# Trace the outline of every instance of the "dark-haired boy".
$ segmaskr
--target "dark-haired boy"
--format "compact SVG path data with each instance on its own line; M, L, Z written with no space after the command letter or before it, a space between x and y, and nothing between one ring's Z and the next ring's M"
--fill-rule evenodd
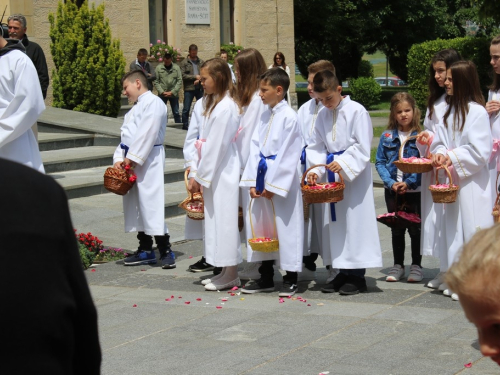
M310 165L327 164L329 171L341 174L345 182L344 199L336 203L331 203L324 216L325 228L329 233L329 248L324 248L323 253L330 252L331 267L340 269L340 273L321 291L328 293L338 292L343 295L349 295L367 291L365 276L366 268L382 267L381 251L376 221L372 182L372 173L370 163L370 152L373 130L369 114L363 106L347 97L341 95L342 89L337 78L333 72L325 70L316 74L313 79L314 93L325 107L317 116L313 140L307 148L307 160ZM307 176L308 184L313 184L323 176L325 169L321 167L312 169ZM329 172L328 179L331 182L335 181L335 175Z
M150 92L153 88L153 83L156 78L155 71L147 60L148 52L145 48L141 48L138 52L136 60L130 64L130 71L138 70L142 71L145 75L147 79L147 87Z
M302 198L298 182L297 164L301 151L302 140L297 115L283 98L289 87L289 78L286 72L279 68L272 68L261 76L260 87L260 96L264 104L268 105L270 109L263 113L252 137L249 158L241 178L240 186L249 187L252 200L252 224L257 237L277 237L279 241L279 251L267 253L252 250L250 245L247 245L248 251L247 258L249 262L263 262L259 269L260 279L242 289L242 293L254 293L274 290L274 262L279 260L280 268L286 271L283 281L283 286L279 292L279 296L292 296L297 290L297 277L302 268L303 220ZM247 238L253 238L249 214L246 214L246 222ZM271 207L271 198L275 211L275 216ZM277 233L274 234L275 222Z
M124 265L156 264L157 260L152 248L154 235L160 254L162 268L167 269L176 267L174 254L171 249L168 232L164 218L164 177L165 151L163 145L165 134L167 118L167 112L166 107L162 101L148 90L146 77L142 71L131 71L122 78L123 93L128 97L130 101L136 103L126 115L121 130L121 142L113 156L114 167L119 169L129 167L133 168L134 173L137 177L136 183L123 198L123 204L125 220L125 232L138 232L139 248L136 252L124 260Z

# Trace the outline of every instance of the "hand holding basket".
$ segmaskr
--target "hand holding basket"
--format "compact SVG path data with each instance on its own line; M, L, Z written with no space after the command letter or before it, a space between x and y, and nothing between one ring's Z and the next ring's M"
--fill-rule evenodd
M405 173L423 173L431 171L433 169L432 164L430 159L424 158L418 158L414 157L410 158L403 158L404 147L407 142L412 139L416 139L418 135L414 135L407 138L401 145L399 152L399 160L393 162L396 167L400 170Z
M118 195L125 195L132 187L135 183L136 177L130 170L120 169L113 167L108 167L104 174L104 187L109 191Z
M187 168L184 175L185 184L188 195L188 197L181 202L178 206L186 211L188 218L195 220L204 220L204 204L203 197L201 193L197 193L191 194L188 189L188 182L187 178L189 171Z
M328 166L325 164L319 164L311 167L305 171L302 177L301 182L301 188L304 202L308 204L315 203L334 203L343 200L343 193L345 188L345 184L342 176L339 173L340 180L339 182L319 183L315 185L311 186L305 184L305 180L308 172L312 169L321 166Z

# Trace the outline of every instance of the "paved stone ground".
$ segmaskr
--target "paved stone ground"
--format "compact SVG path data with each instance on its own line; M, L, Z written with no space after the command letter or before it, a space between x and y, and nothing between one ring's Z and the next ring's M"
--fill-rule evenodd
M164 271L158 266L124 267L120 262L98 265L86 272L99 315L100 338L103 352L102 375L148 374L253 374L313 374L498 374L500 369L494 362L482 356L478 348L476 329L464 318L459 303L423 286L438 273L438 260L424 257L423 265L426 279L421 283L386 283L384 279L392 262L390 229L379 224L385 268L368 270L367 277L370 292L348 297L321 293L320 289L326 278L325 268L318 267L316 282L300 282L297 297L279 303L278 292L244 295L205 291L199 281L209 273L194 274L185 270L201 255L201 241L182 241L184 217L167 219L177 257L177 269ZM123 220L116 211L106 215L105 203L102 207L85 207L75 199L70 204L74 226L83 232L94 227L93 233L107 239L106 244L130 249L136 246L134 235L123 235ZM374 188L377 213L386 212L382 188ZM276 290L282 285L279 273L275 276ZM405 258L410 259L409 247ZM463 365L472 363L469 369Z

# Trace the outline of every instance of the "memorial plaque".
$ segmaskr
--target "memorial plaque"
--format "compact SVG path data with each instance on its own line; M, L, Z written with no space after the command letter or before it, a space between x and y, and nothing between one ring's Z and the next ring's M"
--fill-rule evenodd
M186 0L186 24L210 24L210 0Z

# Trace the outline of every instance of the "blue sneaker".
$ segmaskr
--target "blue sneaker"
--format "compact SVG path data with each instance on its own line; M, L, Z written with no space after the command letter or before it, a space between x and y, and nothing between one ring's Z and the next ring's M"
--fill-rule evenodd
M134 265L151 264L155 264L157 263L156 256L154 251L137 250L135 253L125 258L124 263L125 266Z
M161 256L160 260L162 265L162 269L171 269L176 268L175 259L175 255L173 251L168 251L167 253Z

